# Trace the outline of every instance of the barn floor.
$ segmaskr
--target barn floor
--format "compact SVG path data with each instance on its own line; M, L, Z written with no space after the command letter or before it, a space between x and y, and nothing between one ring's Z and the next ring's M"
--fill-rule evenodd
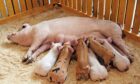
M0 25L0 84L52 84L48 82L45 77L41 77L34 74L33 75L33 71L35 63L30 63L32 64L25 65L21 63L21 59L25 54L27 51L28 47L24 47L16 44L10 43L6 38L6 37L8 34L17 30L22 24L27 22L31 24L35 24L41 21L55 18L59 17L75 15L77 14L68 13L70 12L60 9L50 10L46 12L35 15L26 16L23 18L17 19L2 25ZM140 84L140 45L139 43L132 40L126 38L125 40L127 45L130 47L133 52L135 56L135 60L133 64L131 64L130 69L126 72L120 72L115 69L111 69L109 72L109 77L105 80L97 82L94 82L89 79L88 81L83 81L85 80L80 81L76 81L75 70L76 65L76 61L71 61L68 71L68 77L65 83L66 84L94 84L92 83L99 84ZM38 60L46 53L44 53L36 60ZM18 28L16 28L17 26Z

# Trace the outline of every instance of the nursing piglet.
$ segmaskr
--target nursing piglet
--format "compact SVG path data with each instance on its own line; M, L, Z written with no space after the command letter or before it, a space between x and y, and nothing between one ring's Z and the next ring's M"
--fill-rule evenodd
M119 48L116 47L114 48L106 39L98 39L98 41L102 43L103 46L106 47L108 50L111 50L113 53L115 55L112 61L113 61L113 64L119 71L125 71L129 69L129 66L130 66L130 62L126 55L121 54L120 52L123 52ZM117 48L117 50L115 48ZM121 51L119 52L119 51ZM118 50L118 51L117 51Z
M91 50L90 48L88 54L89 61L90 67L91 65L90 74L90 78L94 81L106 79L108 77L108 73L106 68L102 65L101 65L96 57L96 56Z
M76 49L77 62L76 71L76 76L77 80L79 80L83 79L87 80L89 77L90 66L88 60L88 48L85 42L84 38L80 38L79 40L78 38L78 43Z
M111 62L114 57L114 55L112 51L106 48L102 45L103 44L99 42L95 39L97 38L91 37L88 38L89 44L89 46L93 52L94 52L104 60L104 63L107 68L110 62Z
M68 69L69 64L71 56L73 52L73 48L71 47L70 43L65 43L60 52L59 57L55 65L48 74L48 77L47 77L50 82L59 83L59 84L63 84L67 77Z
M44 57L40 60L38 61L35 67L34 72L39 75L44 76L48 75L47 74L53 66L55 63L57 59L59 52L58 48L62 46L61 43L52 43L52 47L47 54L48 55L44 55L46 56Z

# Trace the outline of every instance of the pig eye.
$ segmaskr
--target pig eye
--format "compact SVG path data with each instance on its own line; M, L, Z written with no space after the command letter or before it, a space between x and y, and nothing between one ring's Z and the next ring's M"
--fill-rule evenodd
M22 29L26 28L25 24L24 26L23 24Z

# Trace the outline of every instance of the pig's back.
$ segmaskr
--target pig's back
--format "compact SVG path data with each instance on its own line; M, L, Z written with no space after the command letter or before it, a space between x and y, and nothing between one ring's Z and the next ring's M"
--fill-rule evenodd
M105 20L101 20L95 19L84 17L62 17L64 18L59 18L46 21L44 21L36 25L42 26L40 27L45 28L47 28L48 27L50 31L54 32L52 33L57 33L73 35L79 35L92 32L95 31L100 31L98 32L102 31L111 30L113 29L114 31L114 26L118 25L114 23L115 22ZM117 31L120 30L118 27L116 27Z

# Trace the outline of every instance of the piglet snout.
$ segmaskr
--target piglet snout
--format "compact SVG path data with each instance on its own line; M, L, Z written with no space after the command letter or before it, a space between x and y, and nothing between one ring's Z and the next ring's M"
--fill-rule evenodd
M15 36L17 34L15 33L11 33L13 34L9 34L7 37L8 40L10 40L12 36Z

